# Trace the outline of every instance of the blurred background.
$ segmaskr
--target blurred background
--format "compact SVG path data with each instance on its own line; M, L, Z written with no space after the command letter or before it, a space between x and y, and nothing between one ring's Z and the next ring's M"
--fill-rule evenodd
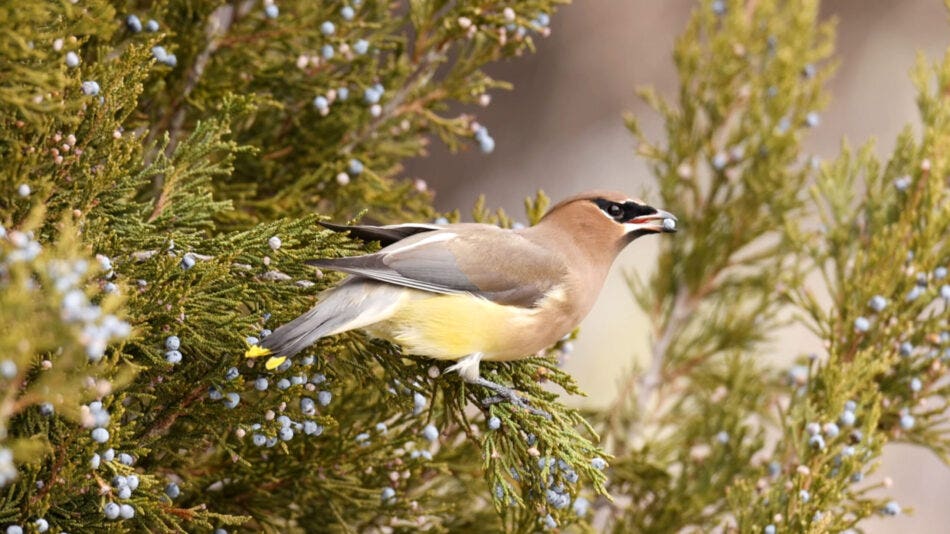
M436 142L430 157L410 162L406 175L425 178L436 193L436 207L446 211L458 208L466 215L479 194L485 193L488 206L499 206L523 220L522 200L541 188L554 200L591 188L619 189L650 202L655 199L653 180L644 162L634 155L634 139L624 127L622 113L633 112L652 139L662 136L659 120L636 98L633 88L649 84L668 97L674 95L677 82L671 56L674 39L682 30L695 3L687 0L587 0L563 7L552 20L552 36L538 41L538 53L488 69L495 77L515 83L513 92L495 92L490 108L475 110L496 141L494 153L485 156L476 149L452 156ZM824 158L835 157L843 137L858 145L874 137L880 157L889 154L898 131L908 124L917 124L915 93L908 74L918 52L937 59L950 42L950 22L939 0L837 0L824 2L823 17L837 20L837 55L840 65L830 87L832 101L806 143L807 150ZM616 264L594 310L584 323L567 367L591 397L566 399L577 404L602 405L613 397L619 376L645 354L650 335L624 281L623 273L634 269L646 274L653 265L656 238L647 237L627 249ZM907 446L891 446L875 479L889 478L894 482L890 492L903 506L917 508L913 514L866 523L869 533L950 532L950 509L945 502L950 490L950 470L926 451ZM781 334L774 344L775 357L785 360L818 347L799 332Z

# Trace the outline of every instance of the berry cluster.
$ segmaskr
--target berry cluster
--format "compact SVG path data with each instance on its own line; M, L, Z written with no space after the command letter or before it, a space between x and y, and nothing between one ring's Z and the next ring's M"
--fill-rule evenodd
M326 407L331 404L333 396L328 389L317 389L326 383L326 376L320 373L311 374L308 370L314 363L313 356L305 356L296 363L299 371L288 377L281 377L276 380L275 387L282 392L293 392L301 390L297 401L301 417L296 420L289 415L286 402L280 402L276 410L266 410L263 415L263 421L252 424L246 428L239 428L236 433L241 439L250 433L251 444L257 447L275 447L280 441L288 442L300 435L316 437L323 434L324 426L319 423L318 407ZM218 388L212 388L208 394L212 400L224 399L225 407L230 408L236 407L240 401L240 394L233 391L223 395ZM274 375L261 375L246 383L260 394L269 390ZM237 367L230 367L225 374L225 380L239 386L238 380L242 375ZM288 372L295 364L294 360L286 359L274 371L279 374ZM245 341L250 346L258 345L261 339L250 335ZM280 244L273 242L277 237L272 237L269 244L276 250ZM260 338L265 338L271 332L265 329L261 331ZM309 394L316 392L315 397Z
M181 343L179 337L175 335L171 335L166 338L164 342L165 354L165 359L169 364L176 365L182 361L182 354L179 350L181 347Z
M133 33L140 33L143 29L143 25L138 16L134 14L129 14L125 20L125 24L128 30ZM145 30L151 33L156 33L159 29L159 23L153 19L149 19L144 26Z
M351 177L355 177L361 174L364 170L364 164L359 159L351 158L347 164L347 171L341 171L336 177L336 181L340 186L344 186L350 183Z
M168 52L162 45L156 45L151 50L153 58L159 63L172 67L177 66L177 58L175 54Z
M495 147L495 141L489 134L487 128L477 123L473 123L472 129L473 129L475 139L478 144L481 151L487 154L492 152Z
M131 332L131 325L112 314L104 314L99 306L91 302L85 292L77 286L89 270L89 263L81 259L72 261L51 261L47 268L49 276L53 279L56 290L62 294L61 317L65 323L76 324L80 329L78 340L84 348L90 361L97 362L103 357L107 345L112 341L128 337ZM107 279L112 276L111 262L104 255L99 258L100 267L105 270ZM115 291L114 286L103 286L108 291ZM11 233L11 238L17 233Z
M345 5L339 10L340 19L336 22L327 19L320 24L319 29L324 41L319 50L319 54L301 55L296 59L296 66L300 69L314 69L340 61L351 61L358 56L364 56L370 53L371 43L364 38L351 35L356 27L349 24L355 20L362 1L354 0L352 5ZM348 102L351 88L344 85L340 87L328 89L322 94L316 96L313 100L314 107L321 116L329 115L332 104ZM373 85L363 88L363 103L368 107L371 117L380 117L383 111L382 100L385 90L380 82L376 81ZM337 176L337 181L344 182L343 173ZM351 42L347 41L348 38L357 37Z
M83 425L87 427L92 427L91 436L96 443L103 444L109 440L110 436L109 432L107 428L110 422L111 417L109 413L103 406L101 401L95 401L82 408Z
M115 475L109 488L109 492L113 497L123 501L131 499L133 492L137 490L141 482L138 474L133 473ZM114 449L110 448L101 453L94 453L90 461L90 467L94 470L98 470L103 462L118 462L121 466L131 467L135 462L134 457L127 453L116 453ZM117 503L113 501L105 502L102 511L107 520L130 519L135 516L135 510L130 503ZM90 414L99 414L98 417L108 418L108 413L103 410L100 403L94 402L89 405ZM95 430L104 430L101 426Z

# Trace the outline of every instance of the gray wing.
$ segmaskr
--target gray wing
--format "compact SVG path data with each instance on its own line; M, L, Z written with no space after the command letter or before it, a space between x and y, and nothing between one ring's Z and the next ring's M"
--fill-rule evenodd
M566 267L560 259L549 251L514 232L487 225L455 225L444 229L412 236L373 254L345 258L312 260L306 263L322 268L340 271L397 285L440 294L473 294L501 304L532 307L551 289L562 281Z
M350 226L321 222L320 224L326 228L336 232L349 232L351 236L355 237L364 241L379 241L383 247L388 246L416 234L438 230L443 227L435 224L419 224L415 223L383 226L357 225Z
M353 329L363 327L390 316L399 301L400 293L405 290L400 287L364 278L352 277L324 294L318 304L289 323L283 324L262 340L261 346L270 350L272 356L292 356L310 345L320 338Z

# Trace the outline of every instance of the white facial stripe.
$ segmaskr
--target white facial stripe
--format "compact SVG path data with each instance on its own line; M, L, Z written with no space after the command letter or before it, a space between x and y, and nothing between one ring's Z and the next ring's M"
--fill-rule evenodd
M617 222L614 218L609 215L602 209L598 207L597 211L603 216L613 222Z
M624 231L625 234L634 232L638 230L645 230L643 229L654 231L662 227L661 219L654 219L644 223L639 224L631 223L623 223Z

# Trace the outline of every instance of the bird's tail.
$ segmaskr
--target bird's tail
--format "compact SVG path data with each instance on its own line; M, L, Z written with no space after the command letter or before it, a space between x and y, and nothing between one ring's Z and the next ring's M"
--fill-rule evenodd
M363 278L351 278L335 288L326 292L318 304L302 315L278 328L261 341L261 345L250 347L246 353L246 357L271 356L266 365L269 370L280 365L284 361L314 343L319 338L366 326L384 320L392 315L406 296L407 289Z

